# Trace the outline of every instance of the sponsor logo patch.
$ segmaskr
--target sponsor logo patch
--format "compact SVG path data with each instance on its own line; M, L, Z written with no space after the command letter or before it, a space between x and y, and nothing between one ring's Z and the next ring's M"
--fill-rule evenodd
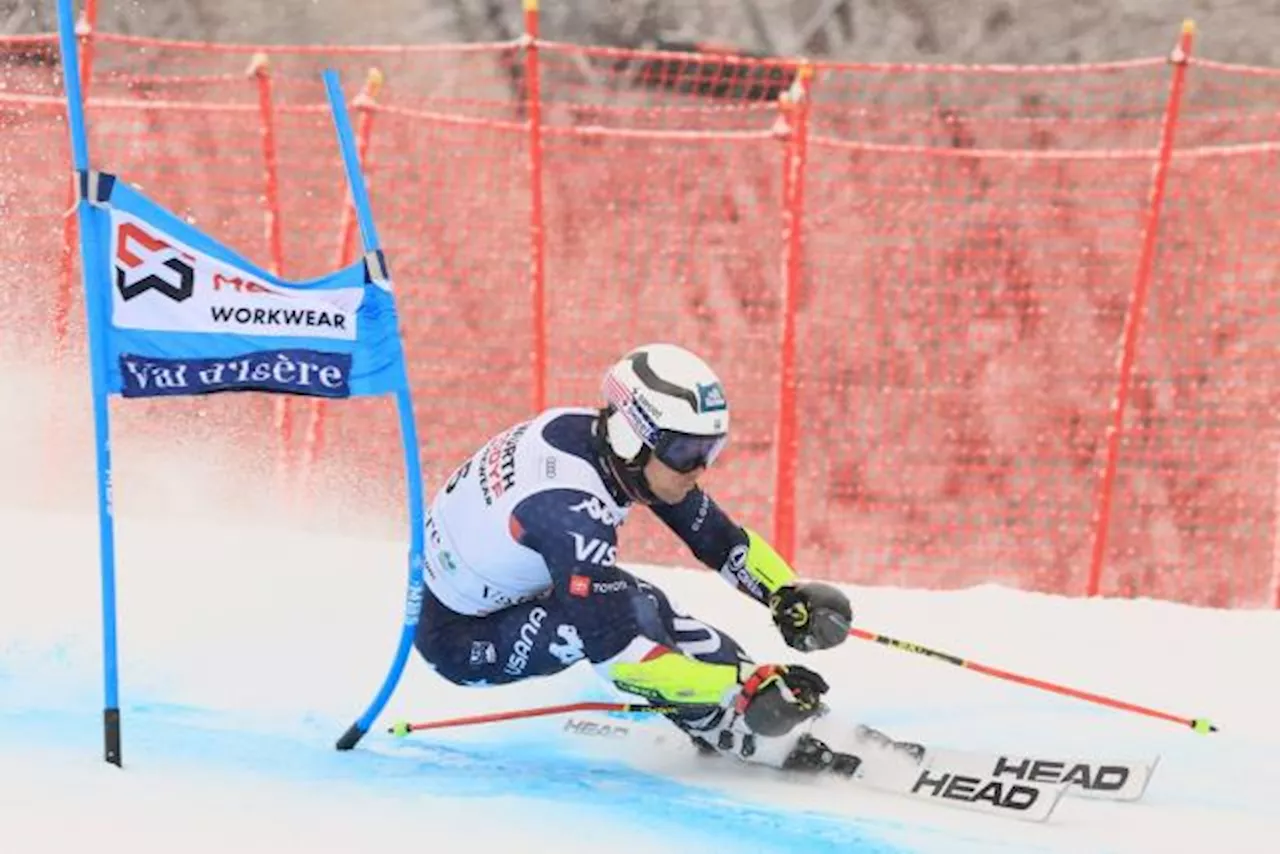
M117 210L112 212L112 261L114 277L112 322L117 328L164 332L264 335L354 341L357 336L357 313L365 295L362 287L306 289L262 282L246 271L187 246L147 222Z
M175 302L183 302L193 295L195 278L193 265L196 260L193 255L175 250L169 243L152 235L133 222L122 222L116 234L116 250L114 258L115 286L121 300L127 302L151 290Z
M605 567L615 566L616 558L616 546L604 540L597 538L587 538L580 532L570 532L575 544L575 559L579 562L588 562Z
M612 527L618 527L625 519L627 514L625 510L608 507L599 497L592 496L569 508L571 512L580 513L586 513L590 518Z
M721 384L717 382L708 384L697 384L697 395L699 403L699 410L703 412L720 411L727 409L727 404Z
M659 429L653 415L656 409L648 399L638 399L634 393L611 375L605 378L604 388L606 399L619 411L642 438L645 443L651 446L658 440Z
M533 650L533 644L540 630L547 615L547 611L541 607L534 607L530 612L528 619L521 627L512 652L504 668L504 672L512 676L520 676L528 666L530 656Z
M720 575L732 583L741 586L755 598L762 601L765 597L765 591L760 581L752 575L747 566L748 546L740 544L731 549L725 561L720 570Z
M477 667L487 664L494 664L497 660L497 656L495 647L493 643L485 641L477 641L472 643L470 654L470 666Z
M345 398L350 396L351 355L347 354L292 349L258 351L230 357L191 359L166 359L123 354L119 358L123 396L130 398L204 394L226 391L263 391L289 393L329 398Z
M584 643L580 637L575 626L568 624L562 624L557 628L556 635L559 641L550 643L548 649L551 654L563 664L567 666L585 658Z
M492 439L477 455L479 466L478 476L481 493L487 507L516 485L516 465L517 445L528 428L528 423L522 423Z

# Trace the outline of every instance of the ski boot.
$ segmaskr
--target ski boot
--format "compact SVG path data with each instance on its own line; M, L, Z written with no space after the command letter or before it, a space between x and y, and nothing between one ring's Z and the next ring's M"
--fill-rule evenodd
M666 716L689 735L701 755L728 755L753 763L779 767L790 757L799 735L797 727L827 712L820 698L827 689L826 683L816 673L798 665L754 665L744 661L740 692L723 706L715 707L708 712L705 707L674 710Z

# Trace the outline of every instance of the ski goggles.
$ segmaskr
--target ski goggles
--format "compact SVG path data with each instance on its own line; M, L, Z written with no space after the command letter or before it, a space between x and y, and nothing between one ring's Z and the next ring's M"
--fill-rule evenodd
M662 432L652 448L654 456L670 468L681 474L687 474L701 467L709 467L727 444L727 435L700 436L680 433L668 430Z

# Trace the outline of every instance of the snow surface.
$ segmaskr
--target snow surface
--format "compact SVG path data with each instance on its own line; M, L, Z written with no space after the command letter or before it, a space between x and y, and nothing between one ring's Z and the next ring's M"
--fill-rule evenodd
M354 753L336 753L332 743L367 705L390 663L402 609L405 545L399 537L363 523L299 525L282 510L250 521L225 509L228 484L215 485L219 456L184 453L149 464L127 447L117 460L120 650L125 770L102 763L99 591L90 458L82 423L62 427L70 449L52 459L36 450L48 424L0 391L0 565L0 848L15 854L79 851L92 844L129 852L480 850L565 852L750 849L755 852L1264 852L1277 850L1280 748L1274 657L1280 649L1280 613L1219 612L1150 601L1085 601L1022 593L991 586L951 593L851 588L860 625L998 666L1190 716L1210 716L1224 731L1212 736L1022 687L860 641L804 658L828 677L835 714L875 724L895 735L956 746L1162 759L1144 801L1121 805L1069 798L1045 826L978 816L856 790L839 780L785 780L775 773L697 757L665 722L594 718L633 730L626 740L570 736L561 717L422 734L400 741L376 729ZM381 724L608 696L582 664L555 678L499 688L457 688L444 684L414 658ZM691 612L728 630L760 659L799 659L777 639L763 612L707 571L637 567ZM75 472L73 489L47 481L54 471ZM258 493L261 484L240 473L233 483Z

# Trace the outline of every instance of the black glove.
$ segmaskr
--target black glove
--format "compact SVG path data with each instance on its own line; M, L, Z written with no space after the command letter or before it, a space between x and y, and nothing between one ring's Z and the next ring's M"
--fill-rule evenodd
M851 606L847 596L837 588L820 582L803 582L781 587L769 597L768 603L775 624L789 647L806 652L831 648L843 642L848 636L852 621Z
M742 689L735 702L735 707L752 733L767 736L776 736L788 732L798 724L822 712L821 697L830 687L818 673L799 665L760 665L747 675L742 683Z

